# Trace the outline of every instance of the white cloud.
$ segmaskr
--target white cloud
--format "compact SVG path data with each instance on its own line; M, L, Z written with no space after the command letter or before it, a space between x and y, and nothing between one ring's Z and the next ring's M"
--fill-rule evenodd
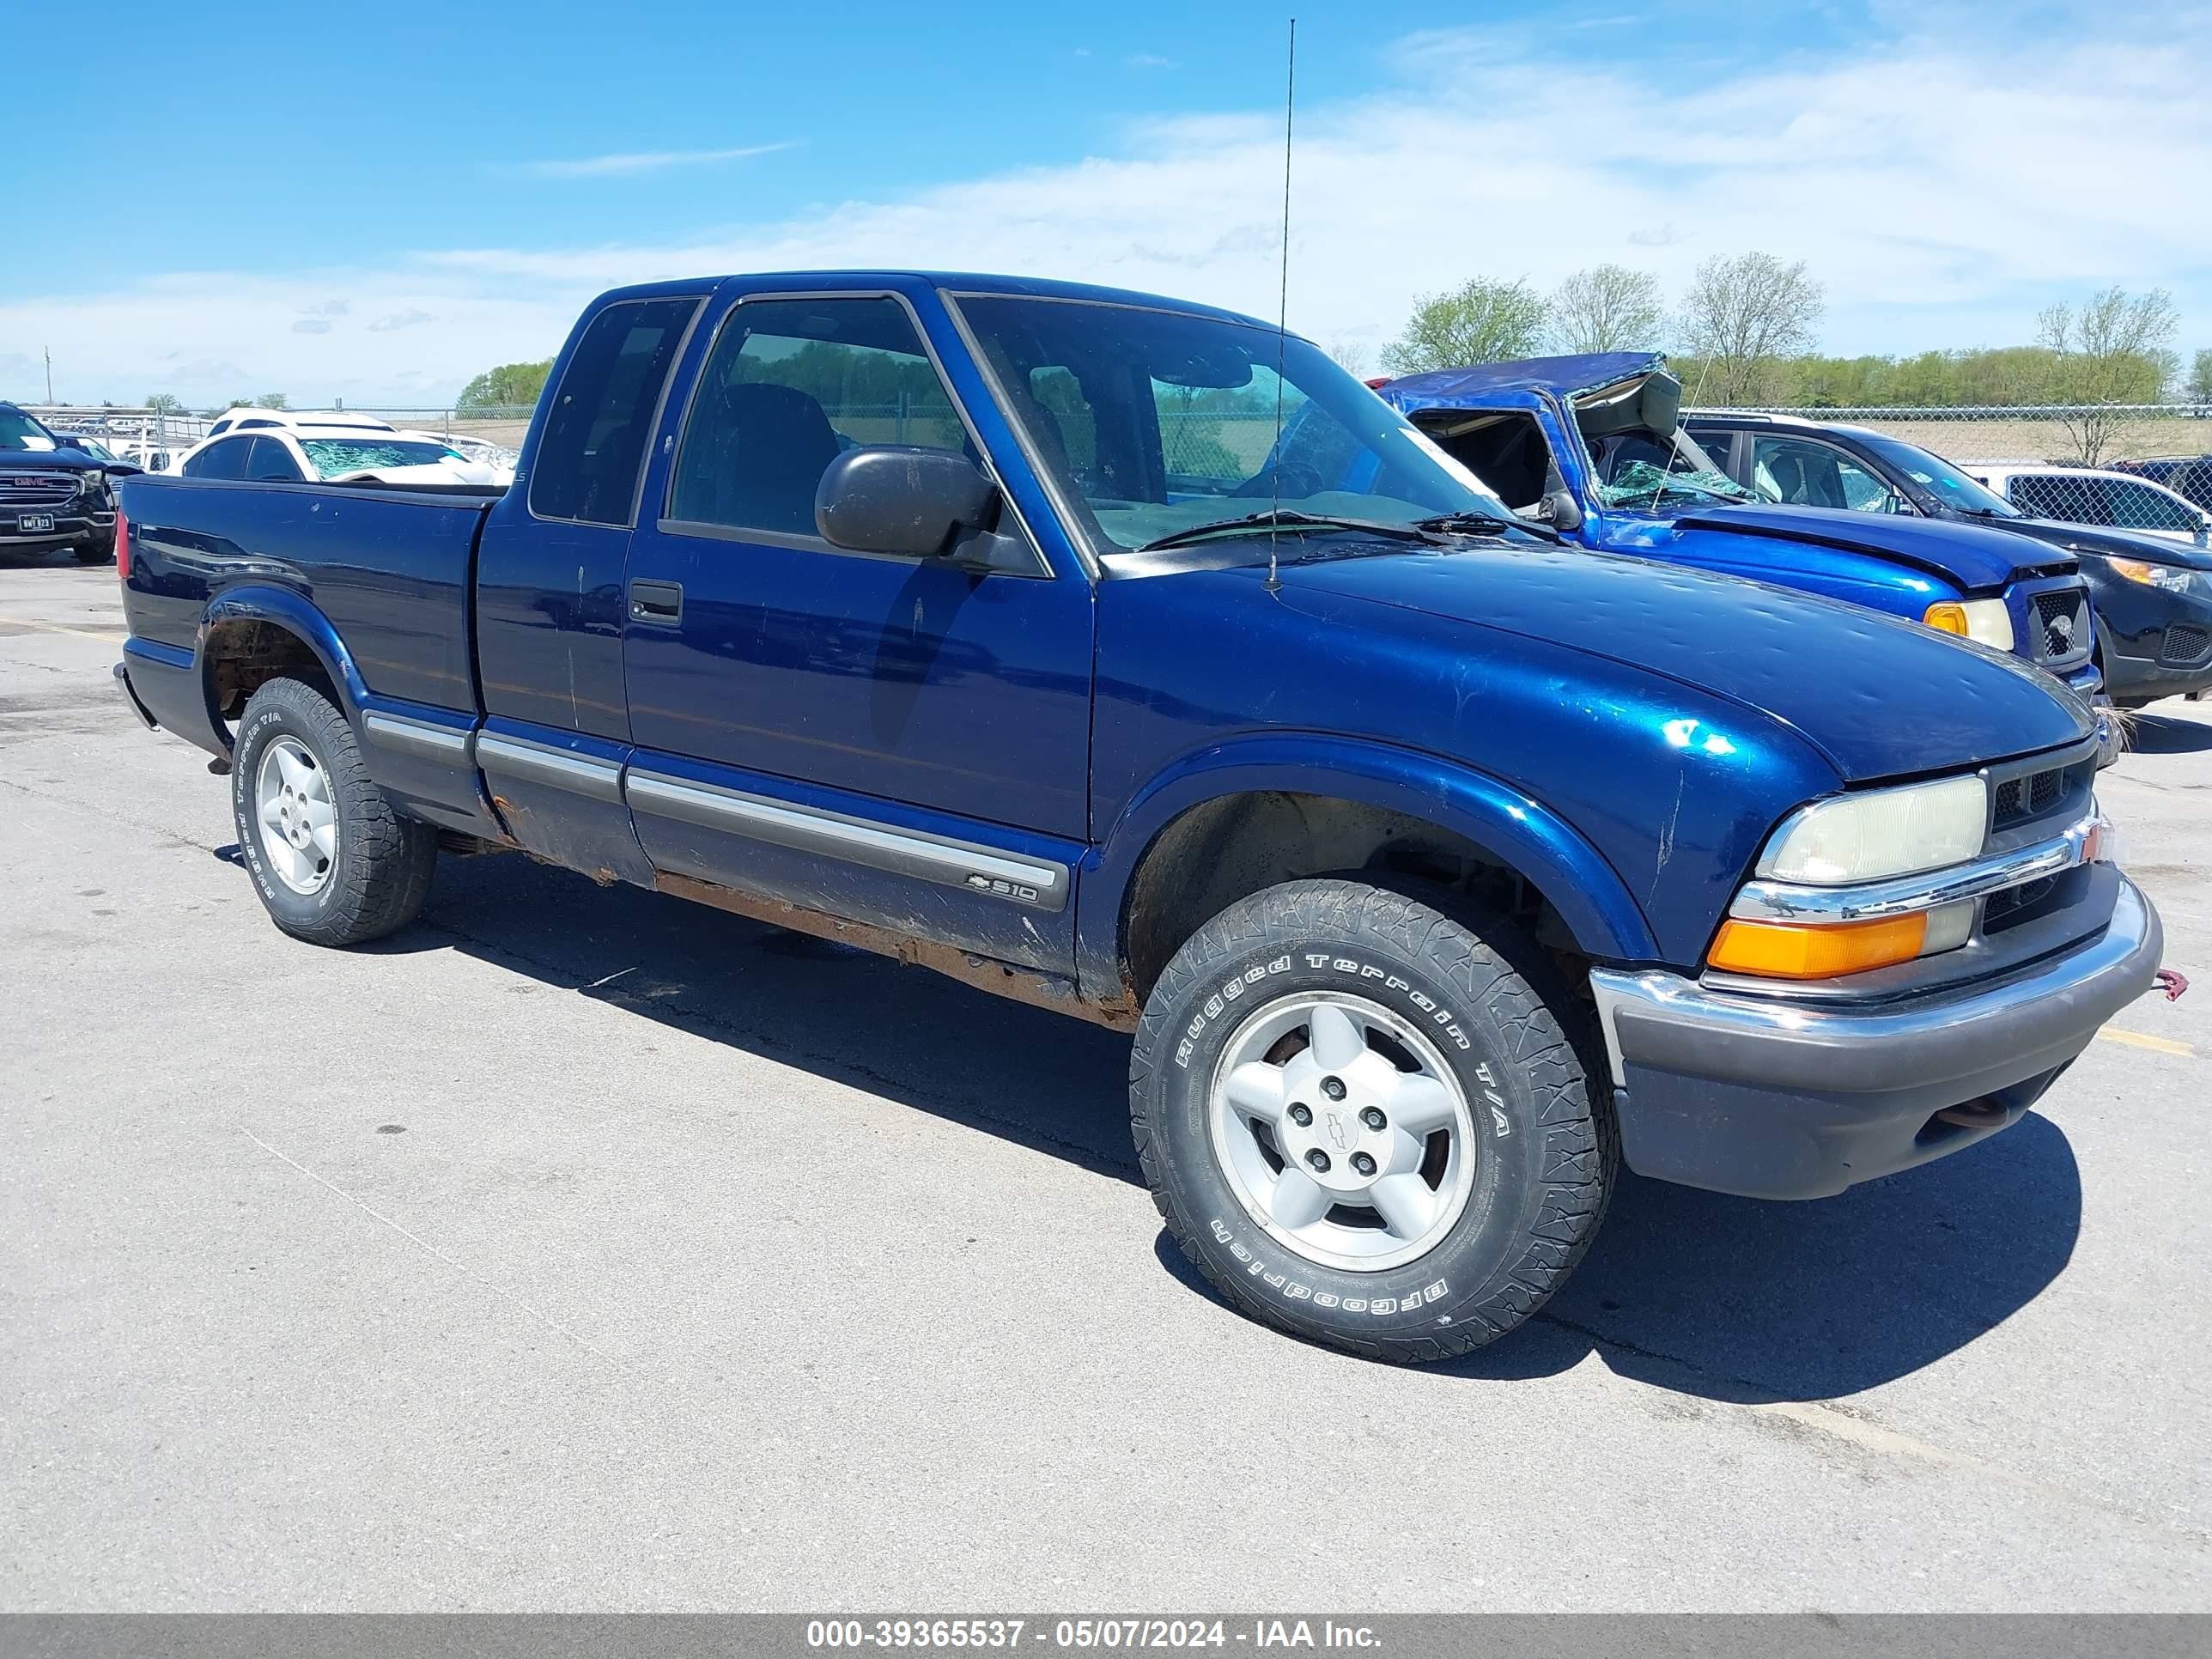
M2185 347L2212 342L2212 218L2191 207L2212 167L2212 114L2193 70L2212 50L2212 17L2169 22L2158 52L2022 32L2014 46L1985 30L1867 42L1834 61L1792 60L1692 83L1575 56L1532 57L1522 36L1433 32L1400 43L1389 91L1301 112L1295 161L1290 322L1316 339L1387 340L1413 298L1486 273L1550 286L1571 270L1608 259L1653 270L1675 293L1700 258L1755 247L1808 263L1829 292L1828 344L1838 350L1902 350L2024 340L2044 300L2111 283L2172 288L2187 323ZM1065 166L998 171L895 198L833 201L784 221L723 228L667 245L429 250L372 270L177 276L103 295L0 303L0 339L54 343L58 389L84 396L135 394L165 351L247 367L246 378L308 400L367 403L446 396L489 363L548 356L588 295L608 285L670 276L860 265L998 270L1148 289L1273 316L1282 194L1279 113L1194 112L1136 125L1116 152ZM400 337L347 325L308 337L270 325L337 292L368 317L425 316Z
M1142 69L1173 69L1180 66L1177 61L1160 55L1150 53L1133 54L1125 60L1129 67Z
M528 176L552 179L571 179L628 176L680 167L726 163L795 148L796 140L728 149L610 154L590 158L542 160L516 164L511 171Z

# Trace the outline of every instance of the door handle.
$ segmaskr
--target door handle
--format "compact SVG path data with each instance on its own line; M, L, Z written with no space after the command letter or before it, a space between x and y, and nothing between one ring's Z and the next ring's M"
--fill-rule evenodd
M629 585L629 616L633 621L664 625L676 624L681 621L683 590L678 583L649 580L633 580Z

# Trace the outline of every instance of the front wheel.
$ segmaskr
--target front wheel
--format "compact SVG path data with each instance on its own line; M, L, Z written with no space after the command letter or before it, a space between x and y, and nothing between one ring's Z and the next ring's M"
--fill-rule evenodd
M1146 1003L1132 1057L1132 1118L1139 1153L1158 1207L1186 1254L1237 1308L1284 1330L1377 1358L1414 1364L1463 1353L1504 1335L1539 1309L1578 1262L1601 1222L1617 1164L1617 1139L1607 1104L1595 1101L1559 1016L1565 994L1533 945L1505 923L1479 933L1425 902L1355 880L1289 882L1244 899L1207 924L1174 957Z
M435 833L428 824L400 816L367 772L349 722L319 690L297 679L270 679L252 694L240 723L232 769L234 808L241 856L267 910L281 930L309 942L338 947L365 942L392 933L416 917L427 899L438 853Z
M112 542L100 545L79 545L72 547L70 550L75 560L81 563L90 565L105 563L112 562L114 556Z

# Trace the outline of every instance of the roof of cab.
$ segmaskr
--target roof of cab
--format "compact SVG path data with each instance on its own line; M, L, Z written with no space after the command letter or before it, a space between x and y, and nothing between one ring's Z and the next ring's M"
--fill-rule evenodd
M1501 391L1544 391L1569 398L1665 368L1664 354L1647 351L1581 354L1548 356L1425 372L1392 380L1376 390L1400 410L1478 406Z
M1008 275L885 268L740 274L657 282L623 287L604 293L593 307L612 301L733 289L765 293L893 289L903 291L936 289L957 295L986 295L1082 301L1175 311L1272 331L1277 325L1243 313L1169 296L1077 283Z

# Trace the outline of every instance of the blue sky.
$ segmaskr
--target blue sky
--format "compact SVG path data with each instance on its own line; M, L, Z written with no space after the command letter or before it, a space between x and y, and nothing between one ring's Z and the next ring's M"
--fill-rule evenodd
M104 7L97 52L49 54L9 85L16 129L67 140L76 214L66 233L0 231L0 396L42 391L40 349L53 349L58 394L120 400L167 388L196 401L272 388L303 402L434 399L492 361L550 354L577 303L601 286L673 272L844 263L988 265L1154 288L1255 310L1272 309L1284 7L1129 0L1115 8L655 5L468 3L397 14L240 3ZM1828 286L1827 345L1852 351L2006 343L2027 337L2039 305L2112 283L2172 289L2189 322L2183 348L2212 343L2211 16L2163 7L2131 33L2126 6L1632 3L1307 6L1304 8L1291 322L1318 338L1379 348L1416 295L1478 273L1551 282L1601 258L1644 266L1676 289L1698 258L1755 246L1807 261Z

